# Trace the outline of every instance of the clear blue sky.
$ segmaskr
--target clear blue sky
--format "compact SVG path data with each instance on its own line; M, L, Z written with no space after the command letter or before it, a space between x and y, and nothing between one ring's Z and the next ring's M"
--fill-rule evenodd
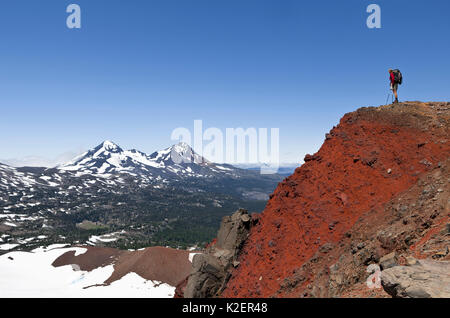
M317 151L327 133L343 114L359 107L384 104L388 93L387 68L401 68L406 81L399 91L401 100L450 100L450 1L373 0L313 1L287 0L126 0L55 0L35 1L9 0L0 3L0 158L18 158L31 155L53 157L64 152L90 148L107 138L126 148L137 148L148 153L169 146L171 130L179 126L192 128L194 119L202 119L205 127L279 127L283 162L300 161L305 154ZM66 27L66 5L76 3L82 7L82 30L71 30ZM382 28L378 30L366 28L366 6L372 3L380 4L382 11Z

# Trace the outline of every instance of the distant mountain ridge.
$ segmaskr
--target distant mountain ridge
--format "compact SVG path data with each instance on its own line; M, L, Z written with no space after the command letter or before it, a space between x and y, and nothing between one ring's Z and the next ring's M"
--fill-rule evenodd
M235 168L228 165L220 165L212 163L196 153L188 144L181 142L163 150L154 152L150 155L135 149L129 150L124 150L112 141L104 141L104 142L79 156L67 163L56 167L57 170L74 171L80 174L91 174L101 176L106 176L112 173L125 173L145 175L150 176L172 174L182 174L187 176L198 177L212 176L218 173L232 173Z
M216 231L222 217L231 211L241 207L261 212L269 195L283 178L278 175L261 175L259 171L254 171L237 168L230 165L213 163L194 152L186 143L180 143L149 155L137 150L125 150L111 141L105 141L66 163L53 168L35 167L16 168L0 163L0 231L11 236L1 244L17 244L22 248L35 244L43 232L49 232L48 243L59 243L90 242L89 230L78 228L78 224L88 224L96 234L117 234L121 239L106 239L117 247L143 247L155 244L163 245L194 244L210 240Z

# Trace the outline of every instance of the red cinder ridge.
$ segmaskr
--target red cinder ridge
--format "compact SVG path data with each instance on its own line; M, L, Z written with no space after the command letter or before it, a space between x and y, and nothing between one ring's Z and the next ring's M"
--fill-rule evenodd
M318 248L329 242L337 244L365 212L381 207L395 196L409 188L416 183L420 175L432 170L442 160L448 158L450 153L449 126L449 103L430 103L408 102L400 104L379 107L362 108L343 117L338 126L333 128L326 136L325 142L316 154L305 156L305 164L296 169L295 173L281 182L273 194L261 216L259 224L253 229L240 257L240 265L234 272L222 296L227 297L276 297L297 296L280 292L283 280L291 275L317 252Z

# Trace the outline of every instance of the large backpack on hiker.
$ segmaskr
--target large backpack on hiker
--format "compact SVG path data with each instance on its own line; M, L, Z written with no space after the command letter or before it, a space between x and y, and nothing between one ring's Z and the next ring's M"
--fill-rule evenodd
M402 84L403 78L401 71L399 69L396 69L394 70L393 71L395 84L396 83L400 85Z

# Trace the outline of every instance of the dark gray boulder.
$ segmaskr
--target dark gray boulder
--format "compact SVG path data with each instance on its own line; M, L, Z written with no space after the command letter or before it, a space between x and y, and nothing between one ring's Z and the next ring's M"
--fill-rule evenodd
M222 220L220 228L218 232L216 244L206 249L205 253L195 255L193 259L193 268L188 280L184 295L185 298L207 298L214 297L220 294L231 276L232 269L239 266L238 258L243 246L249 235L251 227L257 223L257 219L250 216L246 210L241 209L230 216L225 216Z

